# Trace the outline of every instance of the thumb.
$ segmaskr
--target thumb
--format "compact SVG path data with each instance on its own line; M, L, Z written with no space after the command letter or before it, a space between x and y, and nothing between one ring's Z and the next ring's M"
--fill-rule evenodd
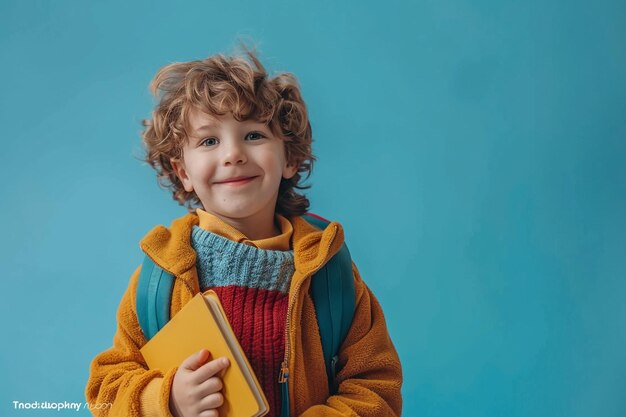
M180 366L180 368L185 369L190 371L194 371L196 370L206 363L210 356L210 352L206 349L203 349L193 354L184 360Z

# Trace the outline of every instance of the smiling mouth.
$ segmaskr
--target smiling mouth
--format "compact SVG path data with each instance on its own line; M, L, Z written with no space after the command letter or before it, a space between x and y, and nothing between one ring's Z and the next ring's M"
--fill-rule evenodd
M254 177L244 177L228 180L226 181L216 182L216 184L233 185L241 185L246 184L257 178L257 176L252 176Z

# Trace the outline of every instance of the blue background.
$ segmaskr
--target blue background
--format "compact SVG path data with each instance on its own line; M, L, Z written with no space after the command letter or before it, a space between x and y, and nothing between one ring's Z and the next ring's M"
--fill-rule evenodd
M185 213L158 185L150 168L140 162L139 131L153 104L147 85L158 69L169 62L204 58L212 53L232 51L239 38L254 40L268 70L296 73L309 107L318 161L311 182L312 210L343 223L355 262L382 304L404 368L404 416L626 416L626 61L626 4L622 1L494 1L438 0L409 2L255 1L154 2L4 1L0 4L1 153L0 250L2 270L0 415L46 415L41 411L14 411L12 401L83 401L90 360L112 343L117 306L131 273L142 259L137 243L148 230Z

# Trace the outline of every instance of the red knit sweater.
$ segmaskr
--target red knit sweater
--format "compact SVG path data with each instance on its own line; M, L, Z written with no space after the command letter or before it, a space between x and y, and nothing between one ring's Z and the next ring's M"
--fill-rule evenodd
M281 389L278 381L281 364L284 358L285 347L284 338L288 296L277 291L233 286L213 287L214 291L218 294L234 332L240 343L265 393L270 409L268 416L280 417Z

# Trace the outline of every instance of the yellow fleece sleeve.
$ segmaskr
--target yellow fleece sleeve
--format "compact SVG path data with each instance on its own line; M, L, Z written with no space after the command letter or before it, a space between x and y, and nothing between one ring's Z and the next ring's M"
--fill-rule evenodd
M171 417L169 410L169 396L173 379L176 369L169 370L165 373L159 370L149 370L139 350L146 342L137 319L135 307L135 297L140 268L132 275L128 288L122 298L117 313L117 330L113 339L113 346L95 357L91 364L90 373L85 392L87 401L91 404L101 404L99 408L91 408L95 417L115 416L138 417L145 415L150 415ZM108 404L103 408L102 404Z
M160 393L163 382L163 378L153 378L146 386L143 390L140 396L141 411L141 415L145 417L161 417L160 406Z
M300 413L300 417L336 417L350 415L357 415L363 417L376 417L381 416L392 417L401 415L402 405L401 389L402 383L402 371L399 357L388 333L382 309L374 295L362 280L356 267L353 263L353 271L355 279L356 305L352 324L339 352L336 378L337 392L329 397L324 405L316 405Z

